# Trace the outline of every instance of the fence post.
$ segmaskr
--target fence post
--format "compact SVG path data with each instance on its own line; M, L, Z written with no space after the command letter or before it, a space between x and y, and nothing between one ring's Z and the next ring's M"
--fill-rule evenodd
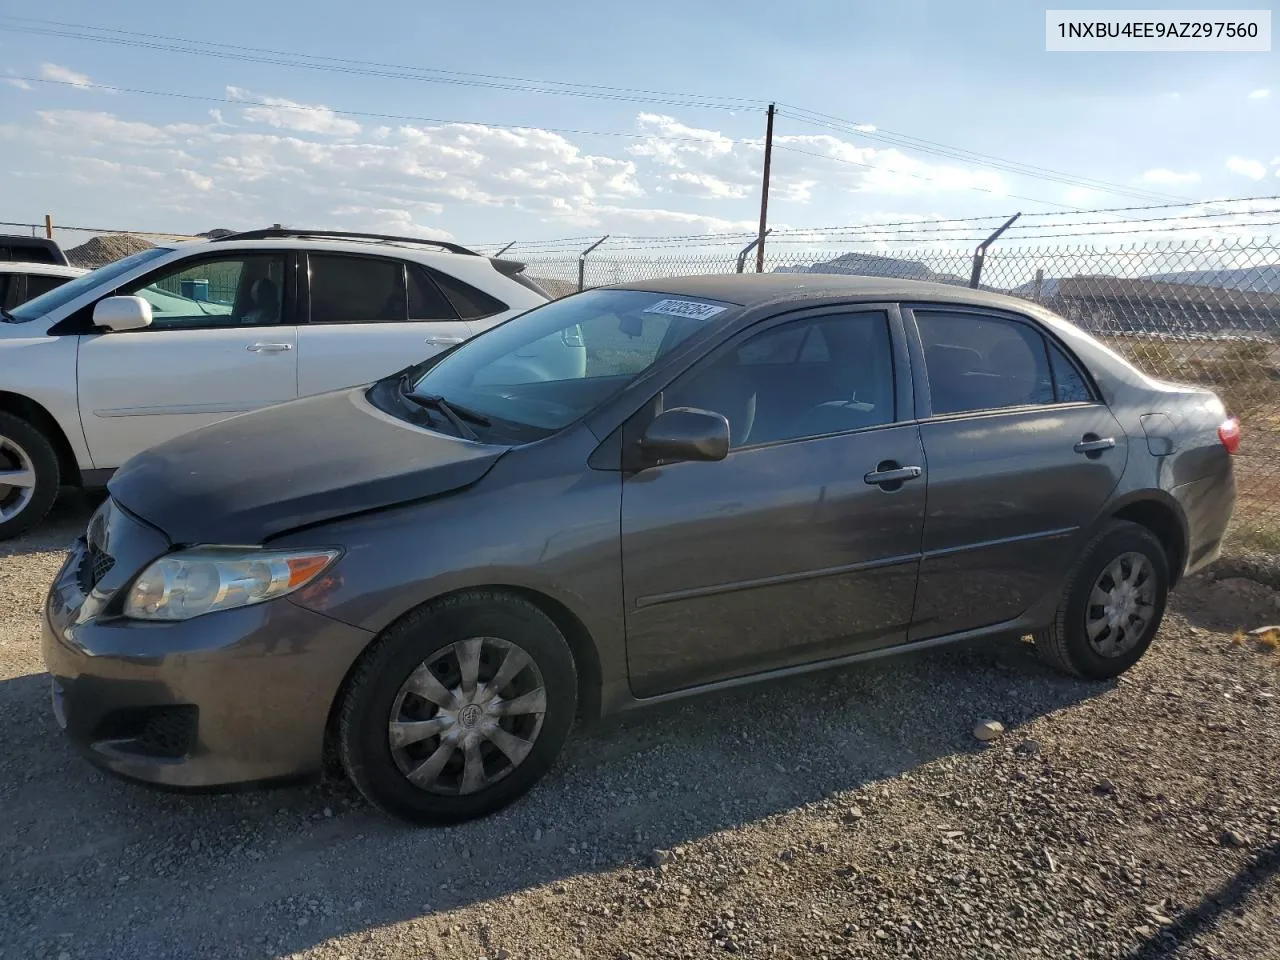
M1042 266L1036 269L1034 280L1034 290L1033 299L1038 303L1041 299L1041 293L1043 285L1044 273Z
M580 254L578 268L578 292L584 291L585 286L585 269L586 259L588 255L608 239L608 234L599 239Z
M503 256L506 252L516 245L517 241L512 241L505 246L494 255L495 258L499 258Z
M51 214L45 214L45 233L47 239L53 239L53 224Z
M740 274L744 273L746 256L761 242L761 236L757 234L740 252L737 259L736 272ZM768 235L772 232L772 228L769 228L764 231L764 236Z
M1010 227L1020 216L1020 211L1011 217L995 231L975 249L971 276L969 287L975 289L979 287L982 269L986 251L1004 231Z

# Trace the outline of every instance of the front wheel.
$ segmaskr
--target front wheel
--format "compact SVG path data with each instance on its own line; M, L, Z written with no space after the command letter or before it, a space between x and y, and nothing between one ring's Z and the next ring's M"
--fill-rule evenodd
M1169 562L1161 542L1147 528L1127 521L1113 521L1087 544L1071 573L1052 625L1036 637L1037 648L1046 661L1060 670L1090 679L1102 680L1119 676L1140 659L1150 645L1162 621L1170 581Z
M507 594L479 590L422 607L393 626L368 650L348 685L339 720L338 745L344 769L365 798L388 814L422 824L449 824L488 815L522 796L552 766L571 728L576 711L577 677L572 653L555 624L532 603Z
M59 488L60 474L57 455L47 438L27 421L11 414L0 411L0 541L17 536L41 521L52 507Z

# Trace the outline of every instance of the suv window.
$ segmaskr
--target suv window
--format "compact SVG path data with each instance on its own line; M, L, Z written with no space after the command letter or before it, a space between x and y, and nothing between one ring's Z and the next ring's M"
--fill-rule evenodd
M30 299L50 291L68 282L70 277L41 274L28 274L26 287L25 298Z
M462 319L467 320L484 318L506 311L508 305L490 295L439 270L429 270L429 274L442 291Z
M458 315L431 278L424 272L413 266L408 267L408 317L412 320L458 320Z
M314 253L309 255L310 273L310 319L312 323L360 323L403 322L408 318L404 265L402 261L379 258Z
M732 448L763 443L803 439L888 424L895 420L893 357L887 316L881 312L822 316L780 325L748 339L664 392L663 408L690 406L722 413L729 421Z
M1055 394L1045 338L1029 325L1004 318L966 313L917 312L915 316L923 344L934 415L1055 403Z
M250 325L258 326L279 324L282 318L285 259L283 254L250 253L197 262L182 261L163 271L118 291L122 294L139 296L151 303L153 320L149 329L186 329Z

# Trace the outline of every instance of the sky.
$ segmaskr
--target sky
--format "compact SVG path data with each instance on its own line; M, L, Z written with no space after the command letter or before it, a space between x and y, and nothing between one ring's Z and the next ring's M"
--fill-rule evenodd
M766 103L778 102L769 221L777 231L859 224L909 224L875 234L910 239L920 219L988 217L952 230L956 237L985 231L1016 211L1025 215L1016 230L1030 238L1065 219L1030 216L1152 203L1280 194L1280 79L1273 53L1045 53L1043 6L1015 0L932 3L799 0L710 4L658 0L621 4L560 0L538 4L310 0L305 5L224 0L214 5L125 0L110 4L53 0L37 5L0 0L0 148L5 158L0 220L38 222L185 233L273 224L413 234L493 245L595 236L746 235L757 229ZM1009 162L1066 173L1069 182L1008 170ZM214 58L159 38L204 41ZM324 71L298 65L303 57L330 58ZM85 29L127 44L65 36ZM556 95L546 89L586 89L596 96ZM961 149L1001 160L938 155Z

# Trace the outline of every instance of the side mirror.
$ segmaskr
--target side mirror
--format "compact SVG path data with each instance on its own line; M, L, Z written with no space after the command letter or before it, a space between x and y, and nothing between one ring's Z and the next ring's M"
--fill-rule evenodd
M648 457L661 461L718 461L726 458L730 444L730 426L727 418L720 414L696 408L679 407L664 411L651 421L641 439L641 449Z
M140 329L150 326L152 322L152 309L150 303L141 297L133 296L111 296L100 301L94 306L93 317L93 325L117 332Z

